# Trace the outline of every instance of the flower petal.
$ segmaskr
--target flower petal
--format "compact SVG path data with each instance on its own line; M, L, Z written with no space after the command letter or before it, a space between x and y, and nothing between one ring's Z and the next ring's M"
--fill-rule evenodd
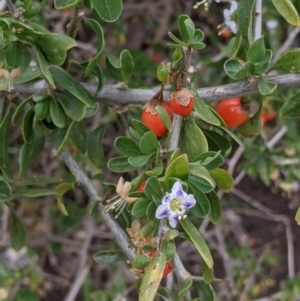
M185 197L187 194L183 191L181 183L178 181L176 181L173 186L171 191L172 196L177 197Z
M169 217L169 223L172 228L175 228L179 220L179 216L181 216L176 212L172 212Z
M168 205L166 204L165 204L158 206L158 207L156 211L155 216L158 219L162 219L168 217L169 217L170 213L170 209Z
M230 9L230 13L232 14L233 13L237 10L238 5L236 1L232 1Z
M232 21L227 21L224 23L228 26L232 33L236 34L237 32L237 27L236 22Z
M187 195L184 199L183 197L181 201L183 210L185 211L195 206L196 202L195 197L194 199L194 195L191 194Z
M163 197L162 204L166 204L170 202L172 198L171 199L171 194L167 194L164 198Z

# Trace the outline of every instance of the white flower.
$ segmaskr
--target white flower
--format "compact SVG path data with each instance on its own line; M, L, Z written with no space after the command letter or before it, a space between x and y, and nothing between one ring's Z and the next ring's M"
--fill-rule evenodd
M161 205L157 209L155 215L157 219L169 218L170 227L175 228L179 220L183 217L185 212L189 209L195 206L196 202L195 197L191 194L187 195L183 190L180 182L176 181L172 188L171 193L167 194L163 199Z
M231 17L235 12L237 9L238 5L236 1L232 1L230 9L225 9L223 13L224 17L225 23L230 30L235 34L237 33L237 26L236 22L231 19Z
M267 29L269 30L273 30L277 28L279 24L277 20L270 20L266 22Z
M115 196L111 199L107 200L108 205L105 206L106 212L113 210L114 211L119 211L115 217L116 218L120 215L124 208L125 208L126 204L130 204L138 200L140 198L136 198L128 197L129 192L130 194L131 187L131 183L129 182L125 182L124 178L122 177L121 176L116 187L116 189L117 195Z
M197 2L194 6L193 8L196 9L201 5L204 4L205 10L209 10L208 9L213 0L202 0L201 2ZM219 3L223 0L214 0L215 2Z

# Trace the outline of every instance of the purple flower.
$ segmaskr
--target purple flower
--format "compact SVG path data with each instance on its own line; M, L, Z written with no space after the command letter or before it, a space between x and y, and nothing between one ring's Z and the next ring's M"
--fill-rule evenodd
M157 219L169 218L170 227L175 228L179 220L183 217L185 212L189 209L195 206L196 202L195 197L191 194L187 195L183 190L180 182L176 181L173 186L171 192L164 197L161 205L157 209L155 215Z

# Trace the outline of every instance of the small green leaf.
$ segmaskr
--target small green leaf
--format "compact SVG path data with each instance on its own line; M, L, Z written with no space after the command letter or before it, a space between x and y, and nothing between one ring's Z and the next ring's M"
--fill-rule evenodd
M147 180L146 185L144 191L145 195L150 199L152 199L153 196L158 199L162 199L163 197L162 190L160 186L159 182L156 177L151 177Z
M260 75L264 73L266 73L270 66L273 54L271 50L269 49L267 49L265 53L265 57L259 62L255 64L255 73Z
M33 110L31 107L26 113L24 118L23 121L22 132L23 140L27 143L28 143L32 140L33 136L33 130L34 132L33 125L34 115L35 115Z
M122 173L131 171L137 169L137 167L133 166L128 162L128 158L126 157L114 157L116 158L112 158L108 163L108 168L112 171L118 173Z
M50 98L48 98L44 100L39 102L34 105L34 110L36 118L42 120L46 119L49 115L50 111Z
M157 291L158 294L164 297L168 300L172 300L171 297L171 293L168 288L161 286L160 285Z
M145 271L144 275L142 279L139 291L139 301L153 301L161 280L166 262L166 257L165 253L161 252L157 252L156 254L151 260Z
M54 189L58 192L58 195L56 195L57 207L61 212L63 215L67 216L69 215L65 207L65 206L62 201L62 198L65 193L73 189L73 185L70 183L63 183L59 185ZM94 204L96 203L98 202L94 202Z
M240 49L242 42L242 38L241 34L237 33L237 35L230 39L228 46L229 57L232 58L236 57Z
M213 259L211 255L210 251L205 241L202 236L199 232L197 228L187 219L182 219L181 218L180 223L186 233L194 244L199 253L205 262L209 269L213 269Z
M239 60L235 59L230 59L226 61L224 65L224 69L226 73L230 78L235 79L235 74L241 70L243 65L241 64Z
M44 76L51 86L51 87L55 89L56 88L55 85L53 78L50 72L45 58L40 48L37 44L33 43L32 42L32 47L33 47L37 55L39 67L42 74Z
M181 288L178 293L178 297L180 298L184 298L192 286L193 282L194 281L190 278L187 278L183 283Z
M67 126L67 120L66 116L62 107L55 97L51 97L50 104L50 114L53 124L59 128L63 128Z
M18 84L22 84L33 80L34 79L35 79L41 75L41 72L37 66L30 66L23 72L22 72L20 76L12 80L14 85Z
M73 126L71 134L71 138L72 142L77 149L78 149L80 153L85 154L87 149L87 137L86 126L84 122L82 121L78 121L80 122L74 122L74 126Z
M74 126L75 126L75 122L73 121L72 121L69 126L65 133L65 131L60 132L63 134L62 139L59 144L57 150L56 155L59 156L66 148L69 144L69 142L71 138ZM65 130L67 128L65 128L61 130Z
M77 5L80 1L81 0L54 0L54 5L56 9L61 10L65 10L71 8L72 8Z
M261 36L260 38L253 42L246 54L247 61L254 63L257 63L263 60L265 56L266 52L264 41L264 36Z
M51 189L28 188L30 189L14 190L14 193L13 191L14 196L20 196L33 198L52 195L56 195L60 194L56 191L57 190Z
M194 162L198 162L208 170L212 170L217 168L223 165L224 161L223 157L220 155L221 151L216 152L210 151L196 157L194 160Z
M194 43L198 43L202 41L204 37L204 33L199 29L195 29L194 36Z
M149 160L152 156L151 154L149 155L143 155L134 157L130 157L129 156L128 161L132 166L141 167L147 164Z
M170 163L167 168L166 171L164 178L164 182L166 182L170 177L182 179L185 179L188 173L188 159L186 154L183 154L171 162Z
M129 79L133 72L134 66L133 58L132 57L129 51L125 49L121 53L119 59L112 59L108 54L106 58L106 63L107 69L111 77L120 82L122 82L127 83Z
M131 121L133 126L137 133L141 135L142 136L147 132L151 130L145 125L145 124L138 120L135 119L131 119L133 120Z
M238 9L238 19L239 29L238 29L243 39L248 45L252 45L253 35L252 33L253 29L253 15L255 0L242 0L239 2Z
M10 201L12 198L12 194L10 185L5 180L1 179L0 180L0 203Z
M296 223L300 226L300 206L297 210L295 217L295 219Z
M283 71L289 73L300 73L300 48L298 48L289 51L283 54L278 60L274 66L273 69Z
M154 202L150 202L147 208L146 214L148 219L153 221L157 221L157 220L155 216L155 215L157 208L157 204L153 201Z
M94 107L95 103L94 103L86 89L65 70L58 66L51 66L50 69L52 75L56 82L63 88L69 92L81 101L81 102L90 107Z
M209 172L212 177L215 181L218 187L225 192L230 192L234 184L234 181L231 175L226 171L222 169L218 168L219 169L212 170Z
M209 201L210 205L209 219L214 223L217 223L221 217L222 211L221 201L220 200L216 192L214 191L212 191L206 194L206 195Z
M204 279L204 281L206 284L210 284L212 281L214 277L214 272L213 268L210 269L205 262L206 261L202 261L202 271Z
M146 268L149 263L151 259L151 258L143 254L138 254L140 255L136 255L133 262L134 267L138 269L142 269Z
M192 175L193 175L204 180L208 182L211 187L214 188L215 186L215 182L214 180L206 168L199 164L195 163L189 163L188 166L189 174ZM204 193L208 191L203 191Z
M132 156L137 156L142 155L142 152L140 150L138 145L133 141L129 138L120 136L115 140L114 145L116 149L121 155L129 157Z
M98 63L103 51L105 46L104 35L103 30L101 26L96 20L87 18L87 19L84 20L87 26L91 29L95 31L97 38L97 52L93 59L89 62L86 68L85 73L85 77L91 74L95 67Z
M261 77L258 82L258 87L260 94L264 96L269 95L273 93L274 93L277 88L277 84L264 79L265 78Z
M182 46L187 46L186 43L185 43L177 38L177 37L170 32L168 32L168 34L169 38L177 44L175 48Z
M10 236L11 244L12 248L18 251L22 249L25 245L26 244L27 236L26 229L23 223L14 210L11 206L8 206L11 212L12 216L12 225L10 231Z
M281 108L280 112L280 116L283 118L292 119L299 119L300 117L300 103L299 101L300 93L298 93L294 95L294 96L287 100L285 102Z
M74 121L81 121L85 116L86 110L86 106L84 103L74 96L66 91L65 90L65 94L57 93L55 93L55 95L57 100L63 108L66 114L67 115Z
M208 151L208 144L205 136L202 131L196 124L193 119L189 118L188 119L184 119L183 122L182 129L179 142L179 146L182 152L186 153L188 157L189 161L193 161L197 156ZM197 137L197 139L194 138Z
M151 131L147 132L142 136L142 137L139 144L139 148L141 152L147 154L152 153L156 153L159 146L159 144L156 135Z
M20 151L19 159L19 163L20 167L19 176L24 174L24 173L36 160L39 155L43 149L45 140L45 137L34 130L33 133L33 137L30 143L25 143L22 147Z
M137 201L133 204L131 211L131 213L134 217L139 218L145 217L146 215L147 208L150 202L149 199L141 199Z
M93 164L98 168L102 168L106 166L106 159L104 155L103 146L103 137L106 130L106 125L100 125L99 127L94 130L88 138L87 143L87 153L88 157Z
M102 250L104 251L99 251L97 252L93 255L93 259L99 264L107 264L109 265L118 262L122 257L122 252L117 250Z
M199 297L200 300L196 300L199 301L215 301L215 298L213 288L209 285L203 282L196 282L197 289Z
M189 175L188 180L189 186L193 185L195 187L204 193L207 193L213 190L214 188L207 180L201 177L200 177L193 175ZM199 209L198 210L199 212Z
M23 46L21 43L17 42L12 42L14 43L10 43L7 48L5 53L5 57L7 65L11 68L16 68L14 69L21 67L22 64L24 59L24 53Z
M181 15L178 19L178 28L182 38L185 43L185 44L189 44L193 42L194 41L195 29L194 23L192 21L189 16L185 15Z
M18 106L15 110L12 117L12 124L15 125L16 125L24 110L27 103L32 97L33 96L28 96L30 97L25 98Z
M107 22L113 22L117 20L120 16L122 11L122 0L91 0L91 2L93 6L100 18Z
M56 33L46 33L40 34L35 35L34 39L40 48L43 53L46 60L50 63L56 65L62 65L65 60L67 55L67 51L71 48L77 45L75 40L65 35Z
M291 1L289 0L272 0L273 4L277 10L283 17L287 22L295 26L300 26L300 21L299 16L295 7Z
M189 181L189 188L194 196L196 200L196 204L191 210L192 213L196 216L200 218L204 218L205 217L209 214L210 210L210 205L208 200L206 196L202 191L201 186L195 185L195 182L193 181Z
M157 111L164 124L165 124L168 130L171 130L172 126L172 122L169 115L166 111L162 106L159 105L154 108L157 110Z

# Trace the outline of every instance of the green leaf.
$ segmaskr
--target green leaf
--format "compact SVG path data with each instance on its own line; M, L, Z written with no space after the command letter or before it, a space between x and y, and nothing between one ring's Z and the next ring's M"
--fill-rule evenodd
M152 153L156 153L158 148L159 148L159 144L156 135L151 131L147 132L142 136L142 137L139 144L139 148L141 152L147 154Z
M138 254L140 255L136 255L134 259L133 264L135 268L142 269L146 268L149 263L151 259L151 258L143 254Z
M150 202L149 199L141 199L137 201L133 204L131 211L131 213L134 217L139 218L145 217L146 215L147 208Z
M65 113L74 121L80 121L85 117L86 109L86 105L81 101L77 98L75 97L71 94L65 91L65 94L57 93L55 93L55 95L57 100L63 108Z
M60 194L55 190L53 189L49 189L29 188L31 189L14 190L13 194L15 195L13 196L20 196L33 198L52 195L56 195Z
M175 48L182 46L186 46L186 43L185 43L179 39L174 35L170 32L168 32L168 35L170 39L174 41L177 45L174 46L176 46Z
M248 50L246 55L247 61L254 63L257 63L263 60L265 56L266 52L264 41L264 36L262 36L259 38L251 44L249 49Z
M40 300L31 290L22 288L20 289L19 289L14 300L15 301L40 301Z
M172 300L171 297L171 292L166 287L160 286L159 287L157 291L158 294L164 297L168 300Z
M195 163L192 163L188 164L189 175L193 175L206 181L211 187L212 188L214 188L216 183L210 174L210 173L206 168L199 164ZM202 190L203 193L207 192L209 191L204 191Z
M202 131L195 123L192 118L187 118L189 119L184 119L183 122L182 129L179 142L179 146L182 151L183 152L187 154L189 161L193 161L197 156L208 151L208 144L205 136ZM197 137L197 139L194 138Z
M295 7L291 1L289 0L272 0L273 3L278 12L282 15L287 22L295 26L300 26L300 21L299 16Z
M196 216L200 218L203 218L209 214L210 209L210 205L208 200L206 196L202 191L201 186L195 185L196 182L192 181L189 181L189 188L194 196L196 200L196 204L191 210L192 213Z
M166 257L165 253L161 252L157 252L156 254L151 260L145 271L144 275L142 279L139 291L139 301L153 301L161 280L166 262Z
M283 118L292 119L299 119L300 117L300 103L299 101L300 93L298 93L294 95L294 96L287 100L285 102L281 108L280 112L280 116Z
M166 182L170 177L182 179L185 179L188 173L188 159L186 154L184 154L178 157L169 164L166 170L164 178L164 182Z
M134 64L133 59L129 51L125 49L121 53L119 59L112 59L108 54L106 58L106 63L107 69L111 77L117 81L127 83L129 79L133 72Z
M122 11L122 0L91 0L91 2L97 13L100 17L102 19L107 22L113 22L117 20L120 16Z
M54 189L58 192L58 195L56 195L57 207L61 212L63 215L67 216L69 215L67 211L63 202L62 203L62 198L65 193L73 189L73 185L70 183L63 183L59 185ZM97 204L97 202L92 203L95 204Z
M147 208L146 214L148 219L150 220L157 221L156 217L155 216L156 211L158 206L157 205L154 201L152 202L150 202Z
M35 104L34 106L34 110L36 118L42 120L46 119L49 115L50 111L50 98L48 98L44 100Z
M60 104L55 97L51 97L50 104L50 114L53 124L59 128L63 128L67 126L67 119L62 106Z
M238 9L238 18L239 32L243 38L243 40L249 45L253 44L252 43L253 37L252 33L253 29L253 15L255 0L242 0L239 2Z
M105 45L104 35L103 30L101 26L96 20L86 18L88 19L84 19L85 22L88 27L94 31L95 31L97 38L97 52L95 56L88 64L85 71L85 77L91 74L95 67L98 63L104 49Z
M142 136L147 132L151 130L144 124L140 121L135 119L131 119L133 120L131 121L134 128L139 135Z
M183 283L181 288L178 293L178 298L184 298L189 291L192 286L193 282L193 280L191 278L187 278Z
M209 201L210 205L209 219L214 223L217 223L221 217L222 213L222 209L221 202L216 192L214 191L212 191L206 194L206 195Z
M230 192L234 184L234 181L231 175L226 171L222 169L218 168L219 169L212 170L209 172L215 181L218 187L225 192Z
M50 69L52 75L55 80L59 85L81 101L81 102L90 107L94 107L95 103L94 103L86 89L65 70L58 66L51 66Z
M72 121L69 126L67 130L62 132L64 134L62 138L64 138L61 140L57 150L56 155L58 156L65 150L68 145L71 138L74 126L75 126L75 122L73 121ZM66 129L65 127L63 130Z
M278 60L274 66L273 69L283 71L289 73L300 73L300 48L298 48L289 51L283 54Z
M210 151L196 157L194 160L194 162L198 162L208 170L212 170L219 167L223 165L224 161L223 157L220 155L221 151L216 152L212 151Z
M213 268L210 269L205 262L206 261L202 261L202 271L204 279L204 281L206 284L210 284L212 281L214 277L214 273Z
M81 0L54 0L54 5L56 9L61 10L65 10L73 7L77 5L80 1Z
M33 132L33 137L30 143L25 143L22 147L20 151L19 159L19 163L20 167L19 176L24 174L24 173L36 160L39 155L43 149L45 140L45 137L37 132L35 129Z
M242 38L241 34L237 33L237 35L230 40L228 46L228 52L230 53L229 57L232 58L236 57L238 53L242 43Z
M133 141L129 138L120 136L115 141L114 145L116 149L121 155L129 157L132 156L138 156L142 155L142 152L140 150L138 145Z
M12 117L12 124L15 125L16 125L24 110L27 103L32 97L33 96L28 96L30 97L25 98L18 106L15 110Z
M235 79L235 74L241 70L243 65L241 64L239 60L234 58L235 59L230 59L226 61L224 65L224 69L227 75L233 79Z
M43 53L46 60L50 63L56 65L62 65L66 58L68 50L77 45L75 40L65 35L56 33L46 33L40 34L35 35L34 39L40 48Z
M73 126L71 134L71 138L72 142L76 148L81 152L79 153L85 154L87 149L87 137L86 126L84 122L82 121L78 122L74 122L74 126Z
M212 289L211 285L206 284L203 282L196 282L197 290L198 290L198 294L200 298L198 298L202 301L215 301L215 298L213 288Z
M118 173L122 173L131 171L137 169L137 167L133 166L128 162L128 158L126 157L114 157L116 158L112 158L108 163L108 168L112 171Z
M264 96L269 95L273 93L274 93L277 88L277 84L264 79L265 78L261 77L258 82L258 87L260 94Z
M96 252L93 256L93 259L99 264L107 264L109 265L118 262L122 257L122 252L118 250L102 250L104 251L100 251Z
M129 156L128 161L132 166L141 167L147 164L149 160L153 155L149 154L151 155L143 155L134 157L130 157Z
M59 178L53 177L45 177L37 178L39 177L35 177L33 178L28 180L24 180L16 181L14 183L15 186L34 186L46 184L50 184L57 183L63 181Z
M199 232L197 228L187 219L182 219L181 218L180 223L186 233L194 244L199 253L205 262L209 269L213 269L213 259L211 255L210 251L205 241L202 236Z
M94 130L88 138L87 143L87 153L88 157L93 164L98 168L102 168L106 166L106 159L104 155L103 146L103 137L106 130L106 125L100 125L99 127Z
M145 195L150 199L152 199L152 197L155 197L157 199L162 199L163 197L163 195L162 190L158 181L156 177L151 177L147 180L146 185L144 191Z
M198 43L191 43L191 48L195 49L196 50L201 50L205 48L206 46L207 45L201 42L196 42Z
M206 193L211 191L215 188L205 179L200 177L198 177L194 175L189 175L188 180L189 186L192 185L197 188L204 193Z
M12 198L12 194L10 185L5 180L1 179L0 180L0 203L10 201Z
M7 62L8 67L12 68L16 68L14 69L21 67L22 64L24 59L24 53L23 46L21 43L17 42L12 42L14 43L10 43L7 48L5 54L6 64Z
M11 206L8 206L11 212L12 216L12 225L10 231L10 236L11 244L12 248L18 251L22 249L25 245L26 244L27 236L26 229L23 223L14 210Z
M22 84L33 80L34 79L35 79L41 75L41 73L38 67L36 66L30 66L23 72L22 72L20 76L12 80L14 85L18 84Z
M26 113L24 118L23 121L22 132L23 140L27 143L28 143L32 140L33 136L33 130L34 132L33 125L34 115L35 115L33 110L31 107Z
M216 117L215 116L208 107L208 105L204 103L204 102L199 95L196 90L194 86L192 89L195 94L194 98L195 100L194 107L196 111L202 120L209 124L214 125L220 125L220 122L218 118Z
M37 44L33 43L32 42L32 47L33 47L37 55L39 67L42 74L44 76L51 86L51 87L55 89L56 88L55 85L53 78L50 72L45 58L40 48Z
M13 179L12 175L10 163L10 159L8 153L8 141L9 137L8 118L10 110L10 105L9 105L3 115L0 125L0 142L1 140L0 147L0 169L6 178L10 181Z
M265 53L265 57L259 62L255 64L255 73L256 73L260 75L267 72L271 63L272 58L273 54L271 50L269 49L267 49Z
M189 16L185 15L181 15L178 19L178 28L182 38L185 43L185 44L189 44L193 42L194 41L195 29L194 23L192 21Z
M162 106L159 105L154 108L157 110L157 111L164 124L165 124L168 130L171 130L172 126L172 122L169 115L166 111Z

